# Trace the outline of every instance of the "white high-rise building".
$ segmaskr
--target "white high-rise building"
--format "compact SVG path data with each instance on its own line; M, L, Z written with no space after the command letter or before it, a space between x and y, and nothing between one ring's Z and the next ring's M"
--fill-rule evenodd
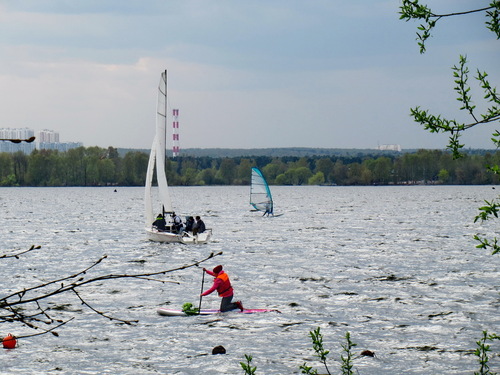
M38 134L37 139L38 143L59 143L59 133L51 130L45 129L37 133Z
M34 130L27 128L0 128L0 139L28 139L34 136ZM28 143L24 142L18 143L14 143L7 141L0 141L0 152L14 152L21 151L27 154L31 153L35 147L34 143Z
M401 146L398 144L387 144L385 145L379 145L377 148L378 150L383 151L394 151L401 152Z
M61 143L59 140L59 133L52 130L45 129L37 133L35 142L29 143L24 142L18 143L14 143L7 141L0 141L0 152L14 152L21 151L29 155L35 148L41 150L43 149L58 150L63 152L73 148L81 147L83 144L79 142L69 142ZM0 128L0 139L28 139L34 136L34 130L27 128Z

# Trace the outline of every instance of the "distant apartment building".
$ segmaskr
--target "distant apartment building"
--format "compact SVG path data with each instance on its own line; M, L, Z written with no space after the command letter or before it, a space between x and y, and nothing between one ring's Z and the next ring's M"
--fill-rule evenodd
M40 143L59 143L59 134L60 133L45 129L37 133L37 141Z
M27 128L0 128L0 139L27 139L34 136L34 130ZM0 152L7 152L12 153L21 151L29 155L35 148L35 144L23 142L19 143L14 143L7 141L0 141Z
M37 133L36 146L37 149L57 150L63 152L73 148L81 147L83 144L79 142L59 142L59 133L48 129L45 129Z
M14 143L6 141L0 142L0 152L9 152L11 153L19 151L29 154L35 149L43 150L42 149L56 150L64 152L70 149L83 146L82 142L59 142L59 133L48 129L44 129L36 134L36 140L32 143L27 143L23 142L19 143ZM34 130L27 128L18 129L4 128L0 128L0 138L5 139L27 139L35 135Z
M398 144L388 144L384 145L379 145L377 149L381 151L394 151L401 152L401 146Z

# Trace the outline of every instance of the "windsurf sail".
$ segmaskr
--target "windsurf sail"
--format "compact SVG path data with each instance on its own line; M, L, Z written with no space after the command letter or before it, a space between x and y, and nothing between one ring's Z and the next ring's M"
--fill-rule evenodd
M250 204L258 211L262 211L269 214L273 214L273 202L271 192L269 188L268 184L262 173L258 168L254 167L251 172Z

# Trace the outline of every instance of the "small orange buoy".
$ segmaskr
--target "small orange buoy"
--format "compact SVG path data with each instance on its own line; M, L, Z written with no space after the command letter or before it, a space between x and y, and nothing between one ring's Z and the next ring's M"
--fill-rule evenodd
M6 337L4 337L2 341L3 345L4 348L8 349L12 349L16 347L17 342L16 337L9 333Z

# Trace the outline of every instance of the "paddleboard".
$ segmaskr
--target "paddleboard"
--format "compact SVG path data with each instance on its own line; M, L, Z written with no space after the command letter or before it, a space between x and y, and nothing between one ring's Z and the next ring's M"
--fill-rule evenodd
M158 308L157 311L158 314L164 316L190 316L181 310L162 308ZM237 310L233 310L229 311L238 313L249 314L267 312L279 312L278 310L272 309L244 309L243 311ZM202 309L199 315L212 315L222 313L217 309Z

